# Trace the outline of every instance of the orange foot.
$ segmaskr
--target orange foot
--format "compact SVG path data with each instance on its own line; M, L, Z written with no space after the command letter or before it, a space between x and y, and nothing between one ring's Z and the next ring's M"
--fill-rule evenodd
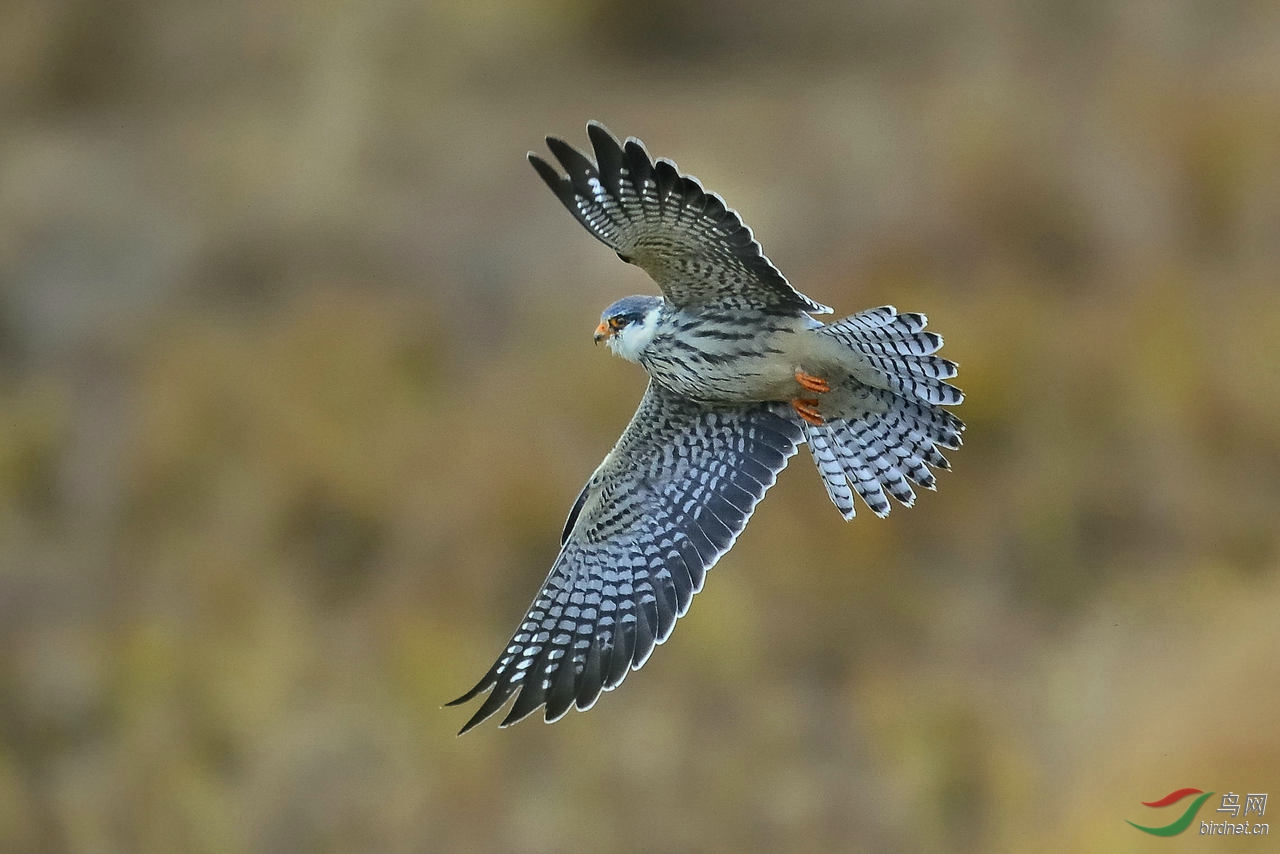
M818 411L819 400L815 399L805 399L799 398L790 400L790 404L799 416L809 423L815 426L823 426L825 421Z
M830 391L830 385L825 379L796 370L795 374L795 378L798 384L808 391L819 393L825 393Z

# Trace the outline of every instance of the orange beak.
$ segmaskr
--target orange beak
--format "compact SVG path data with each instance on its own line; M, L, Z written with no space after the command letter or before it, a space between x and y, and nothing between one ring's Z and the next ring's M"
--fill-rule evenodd
M593 338L595 343L597 344L611 336L613 331L607 322L602 321L596 328Z

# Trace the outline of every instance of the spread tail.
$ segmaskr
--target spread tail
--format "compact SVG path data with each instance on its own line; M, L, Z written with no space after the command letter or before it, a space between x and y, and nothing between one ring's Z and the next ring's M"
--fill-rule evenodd
M832 502L847 520L855 515L853 492L858 493L876 516L886 516L891 508L886 492L905 506L911 506L916 498L911 484L935 490L935 477L930 468L948 469L950 464L938 448L953 449L960 447L964 422L943 407L962 403L964 393L946 381L956 376L957 364L934 355L944 343L941 335L925 331L926 317L916 313L899 313L890 305L861 312L813 331L831 337L855 353L857 368L822 398L825 425L803 424L809 446Z

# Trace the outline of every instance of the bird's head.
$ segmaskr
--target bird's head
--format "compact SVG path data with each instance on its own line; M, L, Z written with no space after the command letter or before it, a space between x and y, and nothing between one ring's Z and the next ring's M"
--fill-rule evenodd
M619 300L607 308L602 315L594 335L595 342L605 341L614 353L630 361L638 361L643 350L652 340L657 328L659 315L662 305L662 298L653 296L630 296Z

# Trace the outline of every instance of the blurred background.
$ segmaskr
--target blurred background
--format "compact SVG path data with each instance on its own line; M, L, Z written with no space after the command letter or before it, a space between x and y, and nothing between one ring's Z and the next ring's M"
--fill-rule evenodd
M1125 824L1166 825L1182 811L1141 806L1177 788L1280 794L1280 369L1280 10L1271 2L676 3L624 7L590 0L356 3L10 0L0 26L0 849L9 852L897 852L1263 850L1275 841L1148 837ZM803 450L665 647L588 714L454 737L470 709L440 709L488 668L548 570L568 505L630 416L646 382L641 371L590 345L600 310L618 296L656 288L586 235L523 160L551 132L582 146L590 117L671 157L742 211L772 258L801 290L845 313L884 303L927 313L961 367L967 445L916 509L841 523Z

